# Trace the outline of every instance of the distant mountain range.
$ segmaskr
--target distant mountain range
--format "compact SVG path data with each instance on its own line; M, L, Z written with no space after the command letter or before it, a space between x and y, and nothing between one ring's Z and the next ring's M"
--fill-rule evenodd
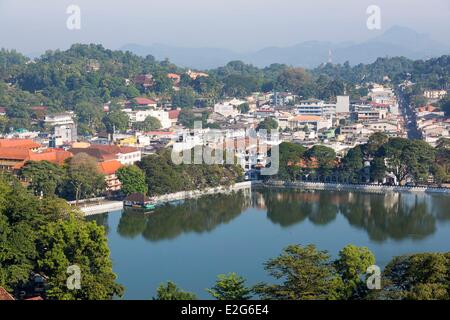
M352 65L360 63L371 63L380 57L403 56L412 59L425 59L450 53L450 47L434 40L429 36L404 27L394 26L379 36L361 43L342 43L338 44L330 42L310 41L287 47L269 47L256 51L240 54L227 49L211 48L187 48L156 44L149 46L144 46L136 44L128 44L120 48L120 50L127 50L142 56L150 54L160 61L168 57L171 62L183 67L188 67L196 69L205 69L216 68L234 60L241 60L259 67L267 66L273 63L279 63L310 68L317 66L328 61L330 49L331 50L333 63L343 63L348 60Z

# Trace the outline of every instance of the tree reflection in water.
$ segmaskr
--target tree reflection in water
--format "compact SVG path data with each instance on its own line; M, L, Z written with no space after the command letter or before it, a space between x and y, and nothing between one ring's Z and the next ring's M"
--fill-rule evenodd
M150 241L158 241L162 240L173 239L184 233L194 232L199 233L207 232L211 231L219 225L231 221L242 213L249 205L248 201L249 197L244 195L244 191L239 191L228 195L222 194L204 197L192 200L187 200L177 205L171 204L167 204L150 213L142 213L130 211L126 211L123 213L118 226L118 232L121 236L128 237L135 237L140 234L146 239Z
M228 195L220 194L193 200L187 200L177 205L167 204L150 213L128 212L123 213L118 226L118 232L121 236L131 238L141 235L146 239L153 242L175 238L185 233L193 232L197 233L210 232L218 226L229 222L237 217L249 207L265 210L270 221L283 227L288 227L308 220L316 225L326 225L335 220L339 214L343 215L352 226L366 230L371 240L378 241L409 239L422 239L434 233L436 229L436 220L449 220L450 196L432 196L424 194L406 194L398 193L372 194L359 192L337 191L312 191L296 190L258 189L260 190L234 192Z

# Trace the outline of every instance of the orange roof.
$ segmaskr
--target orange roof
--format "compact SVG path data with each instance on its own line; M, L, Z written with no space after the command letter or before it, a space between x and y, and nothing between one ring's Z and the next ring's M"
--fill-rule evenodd
M134 99L137 104L140 105L146 105L155 104L157 103L153 100L143 97L138 97Z
M106 175L110 175L115 173L117 170L123 166L119 161L115 160L110 160L112 161L100 162L98 165L100 172Z
M178 119L180 112L180 110L172 110L168 111L169 120L170 119Z
M84 148L73 148L69 150L72 154L84 153L88 154L88 155L97 159L100 161L105 161L112 160L116 158L118 154L125 154L135 152L140 150L138 148L125 146L109 145L91 145L90 147Z
M321 117L320 116L306 115L298 115L293 118L294 121L320 121L321 119Z
M168 78L173 79L179 80L181 78L180 75L173 73L168 73L167 76Z
M0 158L3 159L20 160L24 160L29 158L31 153L32 153L29 149L25 148L15 147L0 147Z
M24 299L24 300L31 301L39 301L43 300L43 298L39 296L35 296L37 297L33 297Z
M32 149L41 147L41 145L32 140L28 139L0 139L0 147L13 147L17 148L17 147L21 148Z
M13 147L0 147L0 159L16 160L21 162L19 162L12 167L15 169L19 169L28 161L48 161L60 165L62 165L66 159L72 157L72 153L63 150L55 149L48 149L42 152L33 152L27 148Z
M426 112L424 111L430 112L434 112L437 108L431 105L427 105L429 106L423 106L419 107L419 112Z
M3 287L0 287L0 301L13 300L15 300L13 296L6 291Z
M73 154L69 152L64 150L52 149L47 149L47 150L41 153L31 153L30 155L30 159L28 160L35 161L48 161L56 164L61 165L63 164L65 160L73 156Z

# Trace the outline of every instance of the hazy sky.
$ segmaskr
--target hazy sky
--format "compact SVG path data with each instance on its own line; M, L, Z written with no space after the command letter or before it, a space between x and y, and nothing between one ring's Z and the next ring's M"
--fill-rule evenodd
M128 43L136 43L146 45L157 43L189 47L205 46L226 48L238 51L253 50L268 46L286 46L309 40L320 40L337 42L346 41L361 41L376 36L380 31L369 31L366 26L367 15L366 10L369 5L378 5L381 9L382 32L393 25L410 27L421 33L428 33L436 40L450 45L450 0L235 0L23 0L0 0L0 47L13 48L25 53L39 52L46 49L65 48L75 42L87 42L101 43L107 47L114 49ZM77 4L81 10L81 30L67 30L66 23L68 16L65 11L70 4Z

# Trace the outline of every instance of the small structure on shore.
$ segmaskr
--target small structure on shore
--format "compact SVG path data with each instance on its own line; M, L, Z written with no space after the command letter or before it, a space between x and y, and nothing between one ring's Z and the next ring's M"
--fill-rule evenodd
M124 207L142 208L147 209L153 209L155 208L155 204L153 204L151 199L149 197L142 193L132 193L125 198L124 203Z

